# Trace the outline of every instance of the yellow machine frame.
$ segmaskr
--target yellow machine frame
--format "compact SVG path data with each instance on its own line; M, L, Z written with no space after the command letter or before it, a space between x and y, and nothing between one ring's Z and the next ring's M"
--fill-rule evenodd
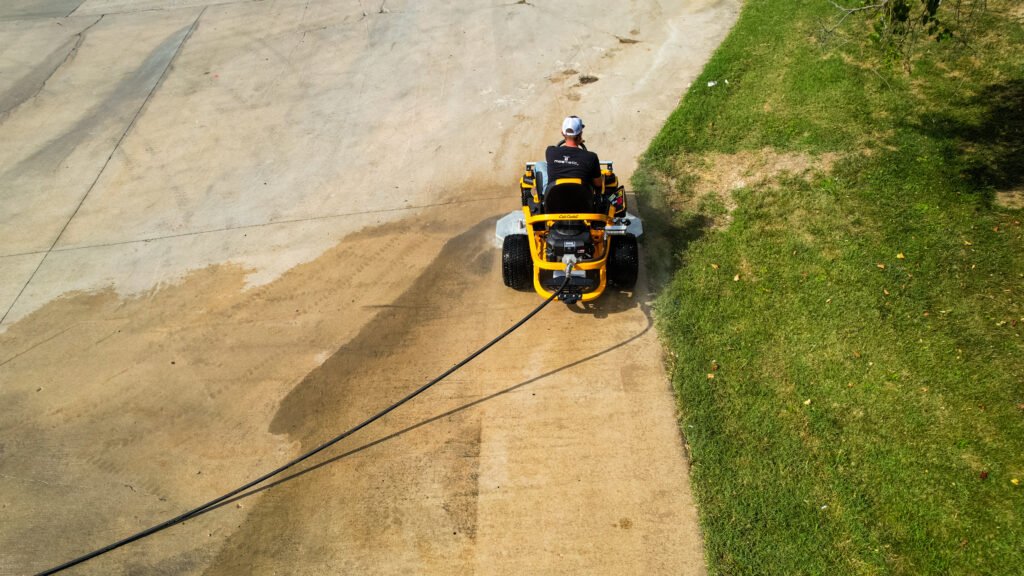
M596 229L589 224L594 221L603 221L606 226L614 223L615 207L611 206L607 214L595 213L566 213L533 215L528 206L522 206L533 265L533 283L535 291L541 296L547 298L552 296L553 292L543 287L540 281L540 270L564 271L566 265L562 262L549 262L544 257L545 240L548 230L535 230L533 224L544 223L546 228L557 221L581 220L587 223L595 246L595 258L591 260L581 261L574 265L574 270L588 271L599 270L599 282L596 288L580 295L580 301L587 302L597 298L606 290L607 280L607 262L610 246L610 237L603 228ZM533 201L539 205L540 198L534 182L528 184L521 179L521 186L532 188ZM581 178L563 178L555 180L554 184L584 184ZM610 169L602 169L602 187L600 193L603 197L605 191L605 177L614 175Z

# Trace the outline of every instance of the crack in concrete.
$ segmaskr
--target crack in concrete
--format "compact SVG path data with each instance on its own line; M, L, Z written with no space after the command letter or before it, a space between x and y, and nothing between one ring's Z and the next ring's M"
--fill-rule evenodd
M14 110L37 97L44 89L57 72L73 61L85 39L86 33L103 19L102 15L83 29L48 56L36 70L28 75L12 89L0 99L0 126ZM32 82L34 77L45 76L40 81Z
M349 217L415 210L507 199L509 195L502 195L424 204L411 205L371 210L356 211L290 219L277 220L217 228L196 230L171 234L78 246L74 246L11 254L0 254L0 259L36 255L52 252L65 252L125 245L216 233L309 222Z

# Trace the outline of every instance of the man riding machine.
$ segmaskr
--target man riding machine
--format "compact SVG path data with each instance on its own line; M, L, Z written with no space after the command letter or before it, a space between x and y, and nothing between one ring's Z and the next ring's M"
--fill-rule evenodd
M591 301L601 295L609 284L625 289L632 289L638 275L638 253L637 238L642 232L641 220L626 212L624 188L619 186L611 162L601 162L596 154L584 148L582 133L584 125L580 118L570 115L562 123L563 142L547 148L545 162L529 162L520 181L522 211L509 214L498 221L496 232L503 245L502 260L503 281L507 286L520 290L532 288L546 299L565 284L558 298L568 303Z

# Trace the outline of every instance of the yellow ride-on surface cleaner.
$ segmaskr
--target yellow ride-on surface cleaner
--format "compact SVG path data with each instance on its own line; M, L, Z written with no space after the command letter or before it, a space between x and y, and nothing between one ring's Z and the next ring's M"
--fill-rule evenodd
M603 179L601 190L595 190L579 178L564 178L548 183L546 162L529 162L520 181L522 208L498 219L495 235L502 244L502 272L505 285L517 290L533 289L544 298L550 297L565 280L567 264L571 264L569 283L558 298L569 303L592 301L599 297L609 285L630 290L636 282L639 264L637 239L643 234L641 219L627 212L625 194L614 173L612 162L600 162Z

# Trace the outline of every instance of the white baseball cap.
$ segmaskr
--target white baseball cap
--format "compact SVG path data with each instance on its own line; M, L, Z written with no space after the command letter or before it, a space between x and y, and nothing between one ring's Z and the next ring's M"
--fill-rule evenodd
M580 118L576 116L569 116L564 119L562 125L562 134L566 136L578 136L584 128L584 124Z

